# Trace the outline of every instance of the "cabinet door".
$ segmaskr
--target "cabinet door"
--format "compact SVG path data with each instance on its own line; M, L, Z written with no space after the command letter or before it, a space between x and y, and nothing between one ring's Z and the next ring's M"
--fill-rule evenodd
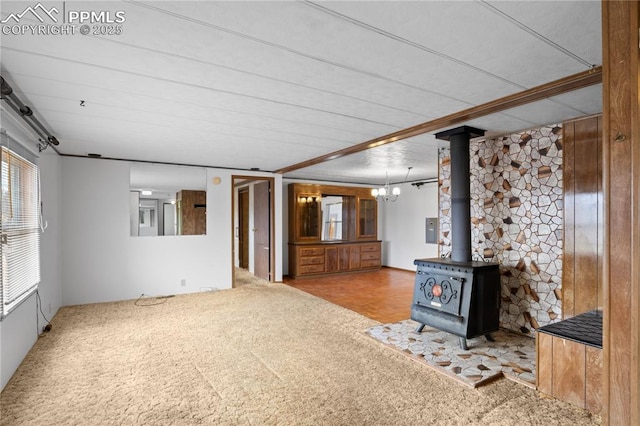
M325 253L326 255L325 260L326 272L334 272L338 271L339 267L338 251L337 247L326 248Z
M376 218L377 208L377 202L375 199L361 198L360 197L358 205L358 238L377 238L377 222Z
M360 249L360 245L352 245L354 246L350 246L349 250L350 260L350 269L355 270L359 269L361 268Z
M296 198L297 207L296 230L298 240L319 240L321 231L320 220L320 203L321 197L316 194L298 194Z
M345 271L350 269L350 246L342 246L338 248L339 254L339 270L341 271Z

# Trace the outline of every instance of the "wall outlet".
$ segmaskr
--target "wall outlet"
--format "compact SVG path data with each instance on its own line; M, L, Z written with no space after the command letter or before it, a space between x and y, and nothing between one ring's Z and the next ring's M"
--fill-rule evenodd
M48 306L48 313L51 314L51 303L49 303Z
M186 286L186 279L182 279L181 282L181 286Z

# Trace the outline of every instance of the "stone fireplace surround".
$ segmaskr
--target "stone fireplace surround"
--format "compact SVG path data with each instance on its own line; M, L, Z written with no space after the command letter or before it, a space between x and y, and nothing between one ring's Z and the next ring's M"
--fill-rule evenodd
M472 252L474 260L485 260L499 263L501 275L501 298L500 326L506 329L531 335L534 329L561 319L563 231L562 131L561 125L552 125L520 133L491 139L472 141L470 145ZM441 257L451 253L451 238L450 165L449 148L441 148L439 152L439 201L440 213L439 248Z

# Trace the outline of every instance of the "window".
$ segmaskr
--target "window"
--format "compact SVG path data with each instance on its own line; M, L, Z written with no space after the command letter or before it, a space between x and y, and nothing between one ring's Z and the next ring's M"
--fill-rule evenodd
M2 208L0 219L0 255L1 259L0 278L0 318L6 315L32 293L40 281L40 261L39 257L40 233L40 202L38 168L35 164L35 156L25 153L25 157L34 157L32 162L5 146L7 137L3 135L3 144L1 148L1 192L0 197Z

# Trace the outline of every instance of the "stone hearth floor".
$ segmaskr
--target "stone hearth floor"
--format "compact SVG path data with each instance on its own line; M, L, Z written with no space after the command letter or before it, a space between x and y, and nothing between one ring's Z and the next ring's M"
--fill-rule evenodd
M405 320L400 322L376 326L365 331L369 336L417 361L466 385L474 388L501 377L505 377L535 389L535 339L503 330L492 333L495 342L489 342L483 337L467 339L468 350L461 350L457 336L425 326L423 333L415 333L417 323L411 320Z

